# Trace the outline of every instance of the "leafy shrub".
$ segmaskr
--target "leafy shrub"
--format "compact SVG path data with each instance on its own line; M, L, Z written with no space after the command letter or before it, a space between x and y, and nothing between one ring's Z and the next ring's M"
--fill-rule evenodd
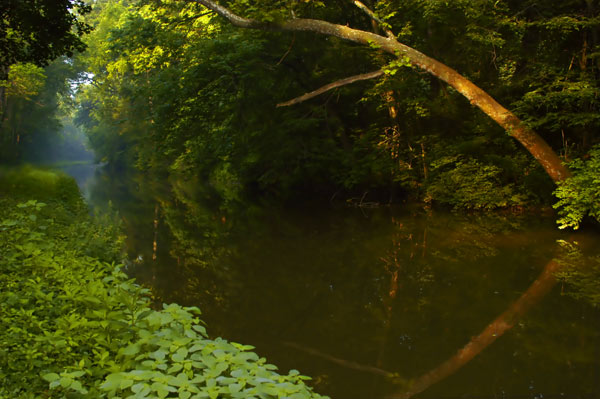
M90 236L97 236L101 243L109 240L114 231L94 226L85 212L74 212L58 202L51 207L34 199L21 204L5 199L0 201L0 382L0 398L122 398L264 398L287 397L296 399L321 397L304 384L306 378L293 369L286 376L275 373L276 368L251 351L252 347L228 342L222 339L209 339L198 317L199 309L166 304L161 311L150 309L149 291L135 284L116 266L86 254ZM112 246L104 246L110 254Z
M499 208L514 207L526 205L527 197L519 193L513 184L503 184L501 177L502 170L496 166L483 164L473 159L465 160L459 156L443 158L432 164L432 169L435 176L426 189L426 201L434 201L452 206L456 209L464 209L489 210Z
M584 217L588 215L600 222L600 146L596 146L590 151L588 160L577 159L569 163L569 167L573 172L573 176L566 179L558 183L558 188L553 192L559 200L553 207L558 210L559 218L557 221L559 228L563 229L569 227L577 230Z

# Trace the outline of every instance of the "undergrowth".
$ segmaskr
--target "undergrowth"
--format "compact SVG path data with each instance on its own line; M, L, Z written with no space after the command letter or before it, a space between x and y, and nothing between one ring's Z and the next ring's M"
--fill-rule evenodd
M252 351L253 347L208 337L197 308L165 304L161 310L151 309L150 292L127 277L118 264L121 246L118 231L112 224L92 221L81 199L64 180L69 178L29 170L20 181L15 174L10 177L25 195L33 195L41 188L54 192L54 198L45 191L44 199L19 200L14 198L0 198L0 398L210 398L321 398L304 383L308 378L293 370L286 374L278 374L275 367ZM27 177L34 186L26 185Z

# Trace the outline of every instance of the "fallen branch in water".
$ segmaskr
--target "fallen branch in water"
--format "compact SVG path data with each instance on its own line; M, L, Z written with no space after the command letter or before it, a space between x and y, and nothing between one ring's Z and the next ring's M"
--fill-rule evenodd
M383 376L387 378L394 378L396 374L373 366L363 365L353 361L344 360L308 347L294 343L290 342L283 342L284 346L285 345L304 352L324 359L339 365L346 368Z

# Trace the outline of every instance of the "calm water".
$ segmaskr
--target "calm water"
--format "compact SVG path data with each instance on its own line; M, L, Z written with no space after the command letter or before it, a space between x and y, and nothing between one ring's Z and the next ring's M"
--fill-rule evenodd
M293 368L313 377L314 389L337 399L398 397L435 398L600 398L600 313L591 306L563 294L570 288L554 280L551 272L559 266L550 262L559 252L556 240L569 237L556 229L552 217L458 215L406 207L368 209L322 206L287 210L255 205L227 207L210 202L211 196L193 183L170 182L137 177L116 179L100 174L90 194L90 202L104 208L109 201L123 222L128 238L129 272L141 282L152 286L160 301L200 306L210 335L257 346L256 351L285 372ZM600 247L600 236L590 232L575 236L592 252Z

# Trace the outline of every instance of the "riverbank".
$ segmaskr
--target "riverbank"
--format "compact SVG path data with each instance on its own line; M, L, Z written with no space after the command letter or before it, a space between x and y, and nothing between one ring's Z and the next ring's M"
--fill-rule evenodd
M250 350L254 347L208 338L197 308L165 304L161 310L151 309L151 293L127 277L118 263L122 255L122 238L117 227L110 220L91 217L74 181L64 174L27 169L0 175L0 294L0 398L115 397L158 398L274 397L319 398L304 382L307 378L292 370L287 374L278 374L275 367Z

